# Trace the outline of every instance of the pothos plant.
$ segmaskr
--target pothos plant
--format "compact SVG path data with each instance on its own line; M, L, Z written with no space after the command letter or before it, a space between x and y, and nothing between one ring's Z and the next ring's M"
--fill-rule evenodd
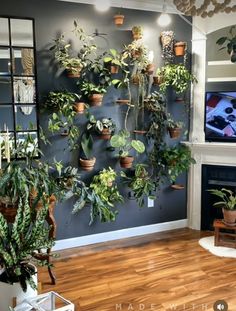
M54 52L55 58L61 67L69 70L72 74L82 70L82 69L87 67L88 63L88 57L96 51L97 47L93 42L93 38L85 33L83 29L79 25L77 21L74 21L74 27L73 32L80 43L80 49L77 53L73 52L71 43L68 43L65 38L65 34L61 34L58 38L54 39L54 43L50 50Z
M122 176L124 182L127 183L129 188L133 191L135 199L137 200L139 207L144 207L145 205L145 198L147 197L150 199L155 200L156 198L154 194L157 185L155 181L152 178L146 169L147 165L143 164L136 164L134 172L134 174L130 176L126 173L122 171L121 174L121 178Z
M196 77L192 74L189 71L185 66L184 64L167 64L161 68L160 67L157 71L157 76L159 76L161 82L159 86L162 93L166 92L168 87L171 86L175 90L176 94L181 94L183 93L189 88L190 84L197 81Z
M75 122L76 113L73 106L76 100L80 99L80 95L73 93L65 91L64 92L58 91L50 92L47 96L43 108L43 110L50 112L50 117L48 123L48 128L51 133L56 133L58 132L63 133L67 133L69 137L68 141L71 149L75 149L78 147L77 142L80 133L78 127Z
M197 162L193 159L191 155L191 151L188 146L180 144L178 144L178 145L170 147L165 146L162 149L159 153L159 158L165 167L166 171L166 175L170 181L171 183L175 183L178 176L182 173L188 170L191 164L195 164Z
M115 208L115 203L123 202L123 198L120 193L115 182L117 175L115 171L109 167L108 169L104 169L94 176L89 186L82 185L81 191L77 201L73 210L73 214L84 208L86 204L90 204L90 226L98 217L101 222L108 222L115 221L118 212Z

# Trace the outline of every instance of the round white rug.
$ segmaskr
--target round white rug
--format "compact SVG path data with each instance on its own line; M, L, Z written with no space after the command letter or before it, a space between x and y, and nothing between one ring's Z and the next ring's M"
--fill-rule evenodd
M223 257L236 258L236 249L232 248L225 247L219 246L214 246L214 236L209 236L211 237L205 237L200 239L199 242L200 246L201 246L209 251L213 254L217 256Z

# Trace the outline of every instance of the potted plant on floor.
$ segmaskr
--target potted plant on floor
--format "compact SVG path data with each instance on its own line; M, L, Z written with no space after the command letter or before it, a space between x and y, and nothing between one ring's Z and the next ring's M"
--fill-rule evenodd
M45 220L47 213L47 207L37 211L36 212L33 220L31 214L29 205L20 198L19 198L17 206L17 213L13 224L8 223L0 212L0 265L1 269L0 274L0 310L8 310L9 306L13 307L13 298L16 298L16 303L20 303L26 298L37 295L37 272L35 264L46 265L49 263L41 259L43 254L38 254L38 250L51 248L55 242L47 237L50 229L45 227ZM37 257L40 255L40 259Z
M112 147L114 148L118 148L119 150L120 166L124 168L131 168L134 160L134 157L130 155L130 151L133 149L139 153L143 153L145 150L145 146L141 141L137 140L133 140L130 138L130 134L128 131L124 130L120 130L119 133L113 136L112 137L110 142Z
M102 104L103 96L106 92L106 87L105 89L103 85L96 85L93 83L87 81L83 81L83 82L80 89L83 94L88 97L88 98L90 102L91 106L101 106Z
M214 203L213 206L222 207L222 210L224 218L224 222L228 225L235 226L236 224L236 197L235 192L232 191L232 190L224 188L219 189L212 189L208 190L210 193L219 198L220 198L220 201Z
M169 134L172 139L176 139L180 137L183 125L183 122L173 120L170 115L169 113L167 116L167 122L166 120L167 127Z
M115 74L119 72L119 68L124 68L128 66L128 65L125 61L126 55L123 53L118 53L115 49L111 49L110 48L109 53L104 59L104 63L110 65L110 70L112 74Z
M159 86L161 92L165 93L167 89L169 86L173 88L177 95L185 92L189 87L190 83L197 82L197 80L195 76L191 74L187 68L182 64L168 64L157 70L157 74L160 78L162 82Z
M58 132L64 135L68 135L69 139L68 141L71 149L77 148L77 141L79 137L80 132L78 127L75 122L76 113L74 109L74 105L77 99L80 99L80 96L78 94L65 91L64 92L60 91L56 91L54 92L50 92L47 96L43 106L43 110L50 112L50 115L48 123L48 128L51 133L56 133Z
M230 26L229 32L229 36L224 36L219 38L216 42L217 45L221 46L220 50L225 49L227 49L227 53L229 54L231 58L231 62L235 63L236 61L236 27L235 25L231 27Z
M128 174L122 171L121 174L121 178L122 176L124 182L128 184L128 186L132 191L136 200L137 200L139 207L144 207L145 203L145 198L147 197L152 200L154 200L157 198L153 194L156 190L156 183L151 177L146 169L147 165L143 164L136 164L133 174L134 175Z
M90 216L90 226L98 217L101 222L108 222L115 221L118 212L115 208L115 203L123 202L123 198L120 194L116 182L115 182L117 175L115 171L109 167L108 169L104 169L94 176L91 183L88 187L84 185L81 187L81 191L78 196L78 199L72 213L75 213L84 208L85 204L89 204L91 209Z

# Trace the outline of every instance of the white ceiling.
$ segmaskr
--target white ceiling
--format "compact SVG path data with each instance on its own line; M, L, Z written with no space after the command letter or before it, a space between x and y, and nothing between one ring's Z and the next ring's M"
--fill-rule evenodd
M112 8L113 7L125 8L134 9L145 10L149 11L162 12L164 0L110 0ZM173 3L173 0L166 0L167 12L170 13L174 13L179 14ZM97 2L104 1L102 0L59 0L57 1L72 2L79 3L94 4ZM199 7L203 2L203 0L196 0L196 6ZM236 5L236 0L231 0L230 6ZM221 4L224 0L218 0Z

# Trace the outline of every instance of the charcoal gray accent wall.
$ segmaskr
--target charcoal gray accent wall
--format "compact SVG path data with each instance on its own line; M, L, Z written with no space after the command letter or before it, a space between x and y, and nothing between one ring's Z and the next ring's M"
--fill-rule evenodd
M159 39L160 33L163 29L156 24L158 13L144 11L123 9L122 11L125 15L125 25L118 29L113 23L113 15L118 11L114 7L105 13L98 13L92 5L88 5L45 0L7 0L1 8L1 15L35 18L38 80L38 89L41 100L49 91L61 88L67 88L71 90L76 90L76 83L57 71L52 63L52 55L47 51L51 42L59 33L72 30L73 20L77 18L87 33L93 33L97 28L99 32L108 34L102 38L96 38L95 42L99 45L100 50L114 48L121 50L123 44L129 43L132 39L130 29L135 25L142 25L144 29L144 41L155 54L155 62L159 67L162 63ZM58 227L57 238L62 239L116 230L177 220L186 218L186 190L178 191L171 190L168 184L163 186L155 202L155 207L139 209L135 201L127 199L128 190L122 185L118 185L126 198L124 203L119 205L119 213L116 222L103 224L97 222L88 227L90 209L86 208L76 215L71 215L73 199L57 206L55 214ZM70 164L78 166L79 151L71 153L67 149L66 139L56 135L53 139L53 146L45 148L45 158L50 161L55 157L66 165ZM113 117L121 128L125 108L114 104L115 99L119 97L119 91L110 89L104 100L103 107L91 109L97 117ZM103 152L107 146L107 142L99 140L95 142L96 153L98 160L94 173L81 173L84 180L89 180L93 174L104 167L112 166L120 170L114 153ZM191 27L177 15L172 15L173 22L166 30L174 30L176 34L176 39L187 41L189 50L191 50ZM188 119L185 106L174 102L170 99L168 105L169 111L175 114L176 119ZM40 115L40 124L45 128L47 117ZM86 121L84 116L78 116L78 123L83 125ZM179 179L180 183L186 184L186 177L184 173ZM174 143L167 138L170 144Z

